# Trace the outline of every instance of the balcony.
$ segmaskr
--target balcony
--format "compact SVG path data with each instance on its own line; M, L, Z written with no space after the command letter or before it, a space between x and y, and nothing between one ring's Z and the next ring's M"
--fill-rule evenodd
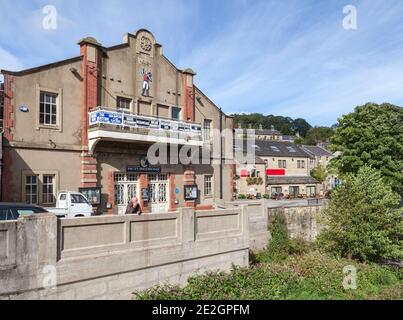
M119 110L108 109L103 107L99 107L89 112L89 129L88 133L89 147L89 151L93 152L98 141L105 140L112 141L154 143L158 142L162 143L182 145L199 146L203 146L201 125L196 123L180 121L150 116L145 116Z

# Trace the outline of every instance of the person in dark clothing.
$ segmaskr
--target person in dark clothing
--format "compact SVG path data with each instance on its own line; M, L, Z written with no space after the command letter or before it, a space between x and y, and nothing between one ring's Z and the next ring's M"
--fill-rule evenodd
M126 214L136 214L141 215L142 213L141 207L139 202L138 201L137 197L133 197L133 198L129 203L126 210Z

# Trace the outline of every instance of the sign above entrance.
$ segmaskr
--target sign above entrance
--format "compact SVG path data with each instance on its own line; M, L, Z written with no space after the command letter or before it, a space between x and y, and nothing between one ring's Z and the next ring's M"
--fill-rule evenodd
M156 174L161 173L161 167L151 167L133 166L127 166L127 173L145 173Z

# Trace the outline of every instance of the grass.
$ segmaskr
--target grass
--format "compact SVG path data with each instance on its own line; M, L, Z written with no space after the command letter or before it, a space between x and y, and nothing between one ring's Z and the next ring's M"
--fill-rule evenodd
M212 272L190 278L187 285L183 288L167 284L162 286L155 287L145 291L135 293L135 298L144 300L252 300L301 299L305 300L314 299L355 299L373 299L398 300L402 299L401 274L398 269L374 264L362 264L350 260L333 258L314 250L300 255L295 253L283 260L271 259L267 260L268 253L264 252L256 256L254 263L248 268L234 268L230 273L220 272ZM343 268L351 264L357 268L357 290L344 290L343 285Z

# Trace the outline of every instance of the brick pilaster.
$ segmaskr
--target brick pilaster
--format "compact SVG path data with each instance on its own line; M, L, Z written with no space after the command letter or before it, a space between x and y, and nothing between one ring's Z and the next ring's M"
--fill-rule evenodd
M177 210L177 206L175 203L175 182L175 176L174 174L170 174L169 177L169 211L175 211Z
M142 189L144 188L148 188L148 175L146 174L140 174L139 181L139 192L140 196L138 200L142 209L143 213L149 213L151 208L147 205L149 205L149 202L144 202L141 196Z
M183 76L184 104L183 117L185 121L195 121L195 89L193 83L193 78L195 74L192 70L188 69L183 72Z
M8 74L4 74L4 111L3 118L4 138L9 142L13 141L14 120L14 116L13 95L14 77Z

